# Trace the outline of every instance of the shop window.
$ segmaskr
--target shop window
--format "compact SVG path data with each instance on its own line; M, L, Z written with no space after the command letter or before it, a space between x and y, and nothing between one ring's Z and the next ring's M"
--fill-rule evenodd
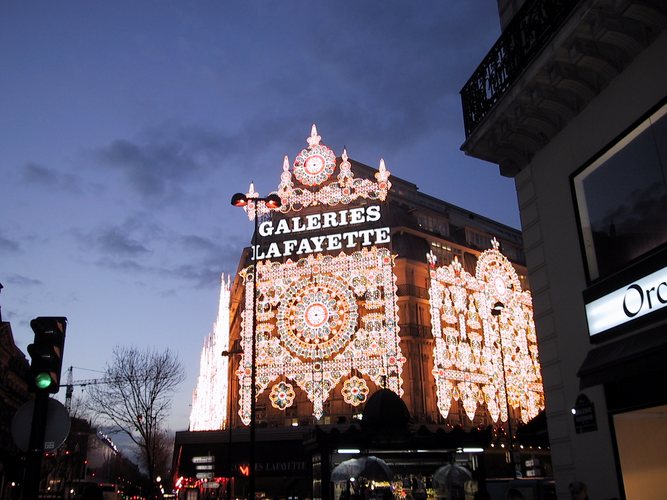
M614 143L600 156L573 176L573 185L589 279L593 280L607 276L625 267L632 261L667 242L667 142L667 104L662 107Z
M613 420L618 452L626 498L661 498L667 487L667 475L663 474L667 466L667 458L664 447L667 442L667 405L613 415Z

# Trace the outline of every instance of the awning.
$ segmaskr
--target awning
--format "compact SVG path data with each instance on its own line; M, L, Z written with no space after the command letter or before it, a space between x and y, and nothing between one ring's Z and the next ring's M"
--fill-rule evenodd
M589 351L577 374L580 378L580 388L584 389L596 385L619 381L624 379L653 374L657 372L667 372L667 325L663 324L650 330L632 335L613 342L606 343Z

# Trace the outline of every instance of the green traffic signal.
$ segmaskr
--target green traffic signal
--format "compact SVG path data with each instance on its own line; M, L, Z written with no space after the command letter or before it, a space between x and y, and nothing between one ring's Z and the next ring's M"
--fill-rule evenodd
M37 388L42 390L48 388L53 382L52 378L50 374L45 372L41 372L35 375L35 384Z
M67 321L66 317L39 317L31 320L30 325L35 334L33 343L27 347L31 360L30 370L32 382L29 386L30 391L47 391L51 393L57 393L59 389L62 359Z

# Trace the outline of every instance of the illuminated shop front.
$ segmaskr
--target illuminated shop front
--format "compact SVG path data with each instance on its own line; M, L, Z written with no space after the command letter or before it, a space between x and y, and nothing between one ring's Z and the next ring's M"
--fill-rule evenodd
M393 493L404 496L416 489L436 497L433 471L454 461L469 467L471 477L543 476L548 473L547 439L521 439L521 429L545 409L530 295L526 288L520 236L516 230L419 192L415 185L391 176L382 160L377 170L351 160L344 150L339 158L322 142L314 125L305 147L291 165L286 157L277 191L281 207L270 210L250 185L246 213L257 226L255 242L243 252L237 275L223 283L218 321L205 346L199 382L193 400L190 431L176 434L175 460L183 485L216 480L222 486L211 488L224 497L228 477L234 477L235 495L243 495L243 468L248 462L248 425L251 421L252 336L255 331L257 492L270 496L337 498L341 485L331 481L331 471L343 460L356 456L373 455L385 459L394 472ZM213 455L212 467L198 468L192 458ZM210 403L220 393L216 410ZM515 454L505 453L513 443Z

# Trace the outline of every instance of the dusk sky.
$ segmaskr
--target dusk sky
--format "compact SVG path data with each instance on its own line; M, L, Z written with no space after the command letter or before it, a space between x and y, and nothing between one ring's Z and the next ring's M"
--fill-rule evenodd
M0 3L0 271L2 319L11 322L17 344L24 352L34 336L28 322L36 316L68 316L64 368L73 364L75 380L100 377L115 345L176 350L188 375L175 399L169 428L187 430L192 391L196 383L202 344L216 318L220 275L236 271L241 250L250 241L252 224L242 211L229 205L232 193L246 191L251 180L262 196L278 187L284 154L293 162L315 122L323 142L340 155L345 145L351 158L376 168L383 157L391 174L415 183L424 192L516 228L520 225L513 181L500 176L496 166L467 157L459 149L464 137L459 91L500 34L496 0L180 1L4 1Z

